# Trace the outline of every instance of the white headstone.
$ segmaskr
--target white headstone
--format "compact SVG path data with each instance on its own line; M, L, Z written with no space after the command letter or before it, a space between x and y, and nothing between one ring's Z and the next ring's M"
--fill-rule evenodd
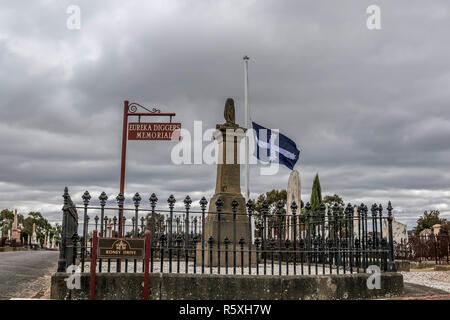
M286 238L293 241L294 235L293 222L292 215L292 211L290 207L293 201L295 201L298 207L296 211L297 219L297 230L296 232L298 238L299 234L299 225L298 221L299 221L298 217L301 209L301 181L299 172L297 170L293 170L290 175L288 180L287 197L287 219L286 224L287 222L286 233Z
M36 230L36 226L34 222L33 224L33 231L31 239L31 244L33 245L37 245L37 239Z
M47 246L46 244L47 248L51 248L51 239L50 241L51 234L49 234L47 238Z
M408 225L399 222L395 220L395 217L393 221L392 220L392 225L393 239L395 242L400 243L401 241L406 242L408 241L407 226ZM382 229L383 233L383 237L389 238L389 234L388 221L384 219L383 220Z

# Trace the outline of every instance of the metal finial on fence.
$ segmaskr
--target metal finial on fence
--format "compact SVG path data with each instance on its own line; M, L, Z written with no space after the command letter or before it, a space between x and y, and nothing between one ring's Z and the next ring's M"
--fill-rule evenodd
M168 199L167 201L169 205L169 208L173 209L174 207L174 205L176 201L175 196L174 198L173 194L171 194Z
M284 203L280 200L278 200L276 204L277 210L277 214L282 214L282 211L284 207Z
M152 209L154 209L158 200L157 195L156 197L155 193L152 193L149 199Z
M291 208L292 212L293 215L297 214L296 213L297 208L298 210L298 206L295 201L292 201L290 208Z
M351 204L349 203L348 203L345 210L345 214L347 218L351 218L350 217L353 211L353 208Z
M249 199L246 204L247 210L249 215L251 216L253 214L254 208L254 204L252 200L250 199Z
M236 210L239 205L238 201L235 199L233 199L231 203L232 209L234 211Z
M368 208L364 203L363 207L364 205L363 209L363 213L365 218L367 218Z
M120 193L116 196L116 200L119 206L122 205L123 205L125 198L123 194L121 193Z
M358 207L357 211L359 218L363 212L364 208L364 204L362 202Z
M105 206L106 204L106 200L107 202L108 197L104 191L103 191L99 197L100 203L101 206Z
M85 191L82 197L84 205L86 206L88 205L91 198L91 197L88 191Z
M340 209L338 204L336 203L338 202L335 202L332 209L333 210L333 214L334 214L336 220L337 215L338 216Z
M138 207L140 203L140 202L142 199L138 192L136 192L132 199L133 201L135 206Z
M389 200L387 209L388 211L388 217L392 217L392 212L393 208L391 204L391 200L390 202Z
M309 216L312 208L309 202L307 202L305 206L305 208L307 216Z
M325 215L326 207L324 203L322 202L319 207L319 213L321 218L323 218Z
M371 208L372 217L376 217L377 215L378 207L376 203L374 203Z
M204 196L203 196L199 202L200 205L202 210L206 209L206 207L208 203L208 202Z
M189 195L187 195L184 200L183 203L185 204L185 208L188 209L190 209L192 201Z

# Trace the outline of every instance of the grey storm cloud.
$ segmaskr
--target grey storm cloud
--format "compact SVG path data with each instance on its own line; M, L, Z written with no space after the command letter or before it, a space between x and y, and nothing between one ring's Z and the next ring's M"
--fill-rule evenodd
M96 197L105 189L113 204L119 183L122 113L122 104L125 99L175 113L185 129L192 130L194 121L201 121L205 130L223 121L222 115L225 98L235 98L237 120L243 125L243 55L249 55L250 106L252 119L264 126L278 128L297 143L302 152L296 168L302 174L302 198L308 200L314 174L319 172L323 194L340 194L346 202L393 203L397 219L411 226L424 210L439 209L444 216L449 216L450 98L449 42L450 12L447 1L376 1L381 8L382 30L370 31L366 28L367 8L373 1L69 1L7 1L0 3L0 67L2 71L0 111L0 207L43 212L52 222L59 222L63 187L68 186L73 198L80 202L82 193L87 189ZM206 165L174 165L169 158L173 142L143 142L129 141L127 153L126 197L130 199L137 190L146 198L154 191L163 202L172 193L180 200L189 193L196 202L202 195L211 196L215 185L215 167ZM271 189L286 187L289 170L282 167L276 176L260 176L257 168L252 168L252 197ZM78 5L81 10L81 30L69 30L66 26L68 5Z

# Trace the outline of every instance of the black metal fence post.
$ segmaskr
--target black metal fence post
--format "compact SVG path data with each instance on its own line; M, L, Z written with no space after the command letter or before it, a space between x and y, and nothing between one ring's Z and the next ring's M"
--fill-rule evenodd
M190 235L189 228L189 213L192 201L190 197L186 196L184 200L185 208L186 212L185 221L185 272L188 273L189 249L189 239Z
M393 219L392 212L393 208L391 204L391 200L390 202L389 200L387 209L388 211L388 219L389 239L389 244L390 250L389 261L388 270L392 272L397 272L396 267L394 259L394 255L393 236L392 223Z
M202 267L201 265L202 274L204 273L204 269L205 263L204 264L205 250L205 212L208 202L205 197L201 197L203 198L200 200L201 212L202 210L201 217L201 259Z
M293 271L295 276L296 274L296 266L297 258L296 254L297 246L296 248L297 240L297 219L296 215L297 205L295 201L292 201L291 207L293 224L293 229L294 227L293 234L293 266L294 270Z
M262 203L262 220L263 218L262 225L262 239L261 250L263 255L264 265L264 275L266 275L267 255L267 220L268 208L268 204L266 200L265 199Z
M148 226L150 230L151 234L150 256L150 272L153 272L154 252L156 245L156 241L157 239L155 231L156 230L155 225L155 218L156 212L155 214L155 209L158 199L154 192L152 193L149 199L149 201L151 205L151 209L150 226Z
M83 237L81 255L82 264L81 267L81 272L84 272L85 257L87 246L88 226L88 219L87 208L89 204L91 197L88 191L85 191L85 192L82 197L84 206L83 231Z
M59 253L58 265L57 272L65 272L66 270L67 265L66 254L66 250L67 240L66 242L68 224L69 206L69 198L68 189L69 188L65 187L63 196L64 202L63 209L62 207L63 215L62 223L61 238L61 243Z
M172 271L172 258L173 238L173 213L174 207L176 200L173 195L170 195L167 201L169 206L169 218L168 225L169 231L168 246L169 266L169 273L173 272Z
M232 208L233 216L233 274L236 274L236 248L238 240L237 241L236 224L236 216L237 212L238 202L236 199L233 199L231 204Z
M250 199L249 198L246 205L248 214L249 228L248 250L248 256L249 266L248 264L249 275L251 275L252 261L252 257L251 259L252 253L252 236L253 238L252 231L252 217L254 209L254 204L252 200Z
M216 207L216 211L218 223L217 228L217 258L218 274L222 273L221 272L221 255L220 251L221 239L221 220L222 216L221 212L224 204L222 199L220 196L216 201L215 203Z

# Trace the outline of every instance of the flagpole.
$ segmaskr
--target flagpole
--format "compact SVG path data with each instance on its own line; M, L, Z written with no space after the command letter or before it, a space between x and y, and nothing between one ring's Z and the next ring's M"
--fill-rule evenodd
M243 57L244 63L244 82L245 104L245 125L247 132L251 129L250 120L250 115L248 101L248 64L249 58L247 55ZM249 162L249 139L247 133L245 144L245 156L246 164L245 162L246 185L246 197L248 201L250 198L250 181ZM253 243L254 233L254 224L252 220L251 225L251 243Z

